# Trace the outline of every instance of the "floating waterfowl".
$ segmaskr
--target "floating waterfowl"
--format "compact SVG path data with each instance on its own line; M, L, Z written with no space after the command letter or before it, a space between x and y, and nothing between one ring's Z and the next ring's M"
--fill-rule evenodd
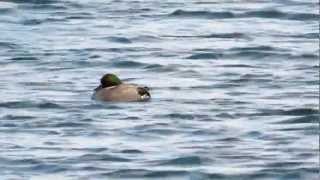
M98 100L105 101L127 102L134 101L146 101L150 99L151 97L148 87L141 87L133 84L129 84L123 83L122 82L116 75L112 74L106 74L101 78L100 83L100 84L94 91L93 98Z

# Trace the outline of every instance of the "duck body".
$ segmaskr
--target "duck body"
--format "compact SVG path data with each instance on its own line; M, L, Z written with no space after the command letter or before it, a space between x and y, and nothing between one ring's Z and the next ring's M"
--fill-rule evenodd
M107 74L102 77L100 81L101 83L94 91L93 98L97 100L106 101L123 102L142 101L146 101L150 100L151 96L149 92L149 88L145 87L141 87L133 84L130 84L122 83L118 77L112 74Z
M105 101L115 101L119 102L124 101L130 102L131 101L146 101L150 99L151 97L149 93L147 88L143 87L141 87L131 84L120 84L120 85L97 89L94 94L94 99Z

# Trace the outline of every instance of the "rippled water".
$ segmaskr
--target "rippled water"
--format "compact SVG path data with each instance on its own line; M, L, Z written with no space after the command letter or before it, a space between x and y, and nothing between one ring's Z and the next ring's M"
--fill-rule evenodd
M317 179L319 172L319 131L318 127L319 89L319 22L319 3L315 0L275 0L271 1L253 0L219 0L214 1L186 0L147 1L103 0L13 0L0 2L0 93L0 179L221 179ZM100 76L108 72L115 73L127 81L151 87L152 101L143 103L104 103L91 100L92 91L98 84Z

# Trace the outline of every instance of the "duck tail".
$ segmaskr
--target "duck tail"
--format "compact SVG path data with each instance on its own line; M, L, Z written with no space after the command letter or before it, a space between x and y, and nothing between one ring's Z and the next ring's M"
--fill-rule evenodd
M141 96L146 96L151 97L150 93L148 92L149 88L147 87L138 87L138 94Z

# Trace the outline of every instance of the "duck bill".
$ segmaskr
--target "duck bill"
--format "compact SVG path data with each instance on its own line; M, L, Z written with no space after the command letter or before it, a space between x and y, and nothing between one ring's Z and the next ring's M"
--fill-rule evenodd
M100 85L93 90L98 91L100 89L102 89L102 85Z

